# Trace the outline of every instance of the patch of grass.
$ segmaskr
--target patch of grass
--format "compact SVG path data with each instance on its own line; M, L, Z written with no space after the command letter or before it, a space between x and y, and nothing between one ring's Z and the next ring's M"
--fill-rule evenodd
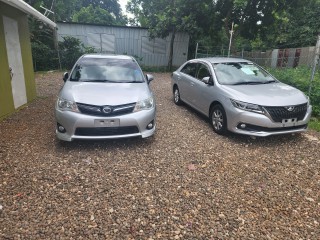
M309 89L312 70L310 67L304 66L300 66L296 68L289 68L285 69L281 68L268 68L267 70L279 80L285 83L297 88L302 91L307 95L309 94L308 91ZM320 71L317 70L312 84L311 93L309 97L311 104L313 108L313 116L320 117Z
M317 131L320 132L320 119L314 118L312 118L309 123L308 126L309 128Z

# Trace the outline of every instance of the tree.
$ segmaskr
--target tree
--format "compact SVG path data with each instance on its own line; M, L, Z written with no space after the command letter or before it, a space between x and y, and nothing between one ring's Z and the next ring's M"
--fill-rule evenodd
M84 7L80 9L80 11L74 14L72 18L73 22L90 23L100 24L113 25L121 25L124 23L122 22L118 22L114 15L110 14L107 10L105 10L98 6L94 7L91 5L87 6L89 7Z
M79 13L79 11L84 12L90 5L96 10L89 13L93 14L97 14L97 17L93 16L94 19L101 15L102 11L100 9L107 11L107 15L110 15L117 20L115 21L117 25L127 25L127 18L122 14L120 4L119 6L118 0L110 0L106 1L96 0L67 0L69 1L63 0L24 0L29 4L38 10L43 13L45 11L39 7L42 6L50 10L54 11L55 16L49 14L49 18L53 19L54 18L58 21L66 21L68 22L73 20L74 15Z
M81 9L82 5L82 0L68 0L67 2L64 0L25 0L27 3L39 11L39 12L43 13L46 11L39 6L41 6L46 8L54 12L54 16L51 12L48 16L50 19L58 21L67 21L67 22L71 21L72 17L73 14Z
M131 0L128 5L128 10L134 14L136 18L136 22L140 22L142 27L148 27L149 29L150 38L161 37L159 38L164 38L171 34L168 66L168 70L172 71L173 52L173 48L176 32L183 31L193 34L199 33L201 29L200 25L204 26L205 24L201 17L209 14L204 14L204 12L208 11L211 5L212 1L208 0L203 1L193 0Z
M320 22L318 19L320 15L320 0L312 0L307 2L303 1L299 1L294 4L296 5L289 5L285 12L287 21L284 21L280 32L279 29L276 29L275 34L277 36L281 36L281 41L277 41L278 45L284 45L287 47L298 47L311 46L316 44L317 36L320 31Z
M80 56L86 53L92 53L94 52L94 48L90 47L85 47L82 42L78 39L73 37L65 36L67 37L63 37L63 41L59 42L59 46L61 54L61 58L62 66L67 69L71 69L73 65Z
M275 15L279 9L283 8L283 1L272 1L250 0L217 0L214 6L214 13L213 18L214 32L218 32L224 28L225 34L229 39L229 31L233 22L236 25L234 37L235 39L239 36L244 39L251 40L258 38L264 38L268 33L268 29L275 24Z

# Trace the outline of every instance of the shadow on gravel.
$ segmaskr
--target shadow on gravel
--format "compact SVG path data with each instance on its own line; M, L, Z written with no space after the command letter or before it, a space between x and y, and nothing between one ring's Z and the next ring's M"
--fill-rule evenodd
M235 143L247 143L260 145L264 144L268 144L270 146L276 146L280 144L285 142L288 143L293 143L299 141L303 141L304 139L301 133L289 134L279 135L264 137L253 137L244 135L240 135L231 133L229 133L228 138Z
M80 149L83 150L89 150L102 149L107 150L114 151L114 149L118 149L120 151L123 149L139 148L143 148L150 147L152 144L154 140L154 136L145 139L139 138L114 139L106 140L75 140L71 142L67 142L56 139L55 142L56 150L57 152L61 152Z

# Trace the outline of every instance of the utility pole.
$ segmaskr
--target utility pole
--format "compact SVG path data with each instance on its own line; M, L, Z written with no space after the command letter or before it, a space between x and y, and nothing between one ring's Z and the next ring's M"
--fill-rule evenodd
M230 34L229 48L228 51L228 59L230 57L230 53L232 41L232 39L234 31L233 30L234 26L234 22L232 22L232 26L230 32L229 30Z
M308 95L310 97L312 86L313 81L315 76L316 68L319 62L320 48L320 34L319 32L316 45L315 54L314 60L312 73L309 86Z

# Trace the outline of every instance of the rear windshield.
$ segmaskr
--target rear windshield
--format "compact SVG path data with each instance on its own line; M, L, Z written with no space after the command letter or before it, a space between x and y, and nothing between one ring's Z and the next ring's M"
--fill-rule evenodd
M263 84L277 81L273 77L261 68L253 63L247 62L229 62L227 63L217 63L213 64L213 66L217 79L220 84L230 85L253 84Z
M77 64L71 74L70 81L103 82L144 82L143 74L137 63L131 59L112 59L90 58L82 58Z

